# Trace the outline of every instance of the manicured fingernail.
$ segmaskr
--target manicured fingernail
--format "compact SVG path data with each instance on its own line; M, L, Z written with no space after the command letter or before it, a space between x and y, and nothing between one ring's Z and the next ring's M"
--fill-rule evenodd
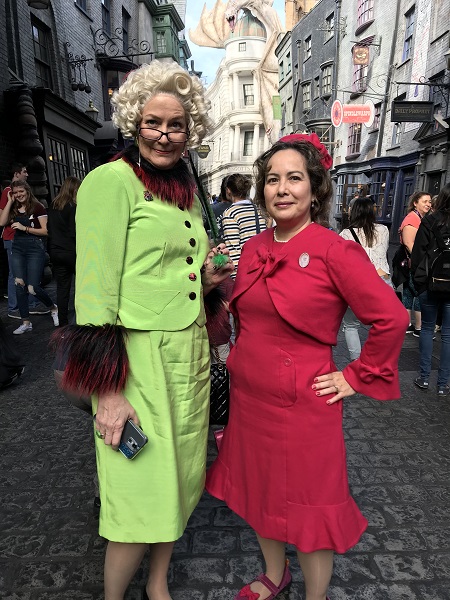
M318 382L318 378L314 378L314 382L317 383Z
M327 405L331 405L333 403L331 401L327 401L326 403Z
M316 389L316 385L312 385L312 389L315 390Z
M318 390L316 393L316 396L320 396L321 394Z

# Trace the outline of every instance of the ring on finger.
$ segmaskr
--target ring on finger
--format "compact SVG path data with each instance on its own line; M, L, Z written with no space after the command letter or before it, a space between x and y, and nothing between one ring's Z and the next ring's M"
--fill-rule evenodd
M105 434L103 434L98 430L96 430L96 435L99 439L103 439L105 438Z
M339 393L339 389L338 386L335 385L334 388L335 386L336 393Z

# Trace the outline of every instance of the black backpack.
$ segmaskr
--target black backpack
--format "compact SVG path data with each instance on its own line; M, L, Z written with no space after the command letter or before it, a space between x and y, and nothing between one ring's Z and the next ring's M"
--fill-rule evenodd
M428 260L428 279L427 288L430 292L443 295L450 297L450 235L446 235L445 239L440 231L433 227L431 230L437 241L437 248L434 249L430 260Z
M396 288L402 284L407 282L409 278L410 268L410 256L406 247L402 244L400 244L392 259L392 275L391 277L393 284Z

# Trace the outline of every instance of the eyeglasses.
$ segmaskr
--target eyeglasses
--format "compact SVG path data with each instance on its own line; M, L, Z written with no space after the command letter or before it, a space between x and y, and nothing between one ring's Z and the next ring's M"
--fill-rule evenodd
M190 131L181 131L163 132L159 130L152 128L147 128L141 127L138 131L140 136L148 140L155 141L159 141L165 135L170 143L184 143L189 139L190 135Z

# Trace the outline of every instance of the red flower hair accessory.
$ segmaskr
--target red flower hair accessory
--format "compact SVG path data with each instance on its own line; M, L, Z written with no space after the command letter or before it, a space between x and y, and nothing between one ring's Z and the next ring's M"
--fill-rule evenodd
M308 142L312 144L319 152L321 157L321 163L326 170L330 169L332 165L333 160L325 146L321 143L318 137L315 133L307 134L301 134L295 133L283 137L278 140L280 142Z

